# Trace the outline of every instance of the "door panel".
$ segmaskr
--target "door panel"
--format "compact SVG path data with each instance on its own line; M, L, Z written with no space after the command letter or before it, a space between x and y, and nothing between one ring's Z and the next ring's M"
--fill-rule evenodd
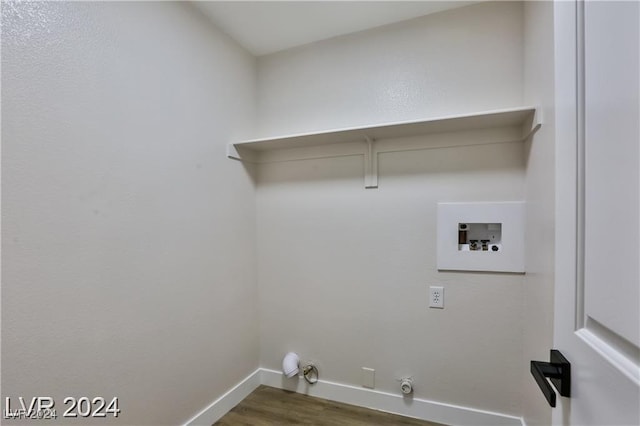
M640 176L638 172L640 165L640 99L639 95L640 71L640 8L638 2L559 2L555 3L556 135L557 153L556 174L556 283L554 344L572 364L572 398L560 398L558 406L553 412L554 425L640 425L640 273Z
M639 146L638 142L640 115L638 92L639 71L638 62L638 3L585 2L584 7L584 151L585 155L584 234L584 314L610 332L628 340L636 346L640 345L639 281L640 237L638 224L639 212Z

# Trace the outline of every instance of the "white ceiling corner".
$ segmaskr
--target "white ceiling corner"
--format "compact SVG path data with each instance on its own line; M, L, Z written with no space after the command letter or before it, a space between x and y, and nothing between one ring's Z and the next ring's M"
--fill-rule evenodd
M389 24L475 3L477 1L197 1L192 3L218 27L255 56L259 56L310 43Z

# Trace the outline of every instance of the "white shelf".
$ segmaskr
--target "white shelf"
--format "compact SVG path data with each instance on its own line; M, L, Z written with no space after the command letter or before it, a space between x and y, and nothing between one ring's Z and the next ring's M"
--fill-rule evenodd
M542 125L534 107L521 107L508 109L489 111L471 114L450 116L411 121L390 123L309 133L297 134L250 140L229 144L227 154L229 158L255 163L261 163L300 159L318 158L360 154L365 157L365 175L366 187L377 187L377 153L449 146L459 146L485 143L523 142ZM455 138L440 138L439 142L429 141L424 137L422 142L414 140L419 136L440 135L452 133L468 136ZM469 132L475 133L473 140L469 140ZM387 144L379 144L385 140Z

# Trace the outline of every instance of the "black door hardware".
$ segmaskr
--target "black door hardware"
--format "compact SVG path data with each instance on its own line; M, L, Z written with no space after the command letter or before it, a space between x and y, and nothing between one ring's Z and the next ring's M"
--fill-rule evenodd
M550 362L531 361L531 373L545 396L551 407L556 407L556 394L552 387L546 379L548 377L559 392L561 396L570 397L571 370L569 361L557 350L550 350Z

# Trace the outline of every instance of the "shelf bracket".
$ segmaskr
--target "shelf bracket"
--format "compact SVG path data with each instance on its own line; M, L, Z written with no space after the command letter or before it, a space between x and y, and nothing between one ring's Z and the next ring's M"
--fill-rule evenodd
M375 147L375 141L371 138L369 136L365 136L366 143L367 145L365 151L364 158L365 180L365 188L378 188L378 153Z
M237 160L242 162L253 163L258 163L258 158L255 152L245 149L247 148L238 147L231 143L227 145L227 157L231 159Z
M543 121L542 112L542 108L536 108L530 120L525 121L522 128L522 139L524 143L530 138L541 128Z

